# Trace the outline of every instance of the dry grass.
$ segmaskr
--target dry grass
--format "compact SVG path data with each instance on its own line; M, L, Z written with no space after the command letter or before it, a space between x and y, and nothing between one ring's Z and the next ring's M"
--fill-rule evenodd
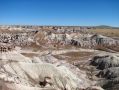
M117 52L119 52L119 46L113 46L111 47L106 47L109 49L113 50Z
M119 46L100 46L96 45L98 46L94 47L94 49L100 50L108 52L119 52Z
M23 55L27 57L31 57L38 56L38 54L32 53L20 53Z
M7 34L12 33L16 34L14 33L21 33L25 31L23 30L24 31L16 30L12 30L4 29L0 29L0 33L9 33Z
M87 32L92 33L96 33L100 34L111 37L119 37L119 29L92 29Z
M92 54L91 52L70 52L62 54L63 55L76 58L79 57L88 56Z
M66 53L58 55L54 55L54 57L60 60L65 60L69 62L70 63L74 63L72 62L79 60L77 61L82 60L88 60L90 56L94 55L94 53L92 52L69 52L67 53Z

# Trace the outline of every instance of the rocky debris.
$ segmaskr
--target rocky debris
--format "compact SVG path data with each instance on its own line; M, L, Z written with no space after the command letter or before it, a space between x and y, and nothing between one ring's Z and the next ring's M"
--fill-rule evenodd
M13 44L10 44L0 43L0 53L12 51L16 48L15 47Z
M32 44L30 43L33 42L34 36L37 32L38 31L33 31L25 32L21 31L23 32L16 32L18 33L14 32L9 33L11 32L1 33L0 34L0 43L11 44L18 45L19 46L28 45Z
M106 55L104 56L96 56L92 59L90 64L96 66L97 68L102 70L105 69L112 67L118 67L119 65L119 57L115 55Z
M3 29L12 30L25 30L23 31L28 30L30 30L36 28L34 29L47 30L51 30L57 32L65 32L69 33L74 32L78 32L82 31L82 32L88 29L93 29L97 27L87 26L38 26L34 25L36 26L32 25L0 25L0 29L5 30Z

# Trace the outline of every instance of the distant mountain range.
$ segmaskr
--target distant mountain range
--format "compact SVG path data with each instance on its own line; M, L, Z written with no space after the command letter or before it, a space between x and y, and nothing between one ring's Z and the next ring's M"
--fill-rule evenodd
M97 28L104 29L102 28L113 29L119 29L119 27L115 27L106 25L102 25L98 26L94 26Z

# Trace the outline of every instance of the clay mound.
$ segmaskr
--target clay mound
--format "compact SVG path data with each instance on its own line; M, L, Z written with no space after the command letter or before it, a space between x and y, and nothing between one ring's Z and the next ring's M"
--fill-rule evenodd
M119 77L119 67L112 67L114 68L110 68L100 71L97 76L104 77L102 78L110 79Z
M48 64L42 63L44 64L37 63L33 63L17 62L10 62L12 63L8 63L2 66L0 70L1 75L0 76L0 81L1 79L4 83L6 82L12 84L20 84L22 87L22 85L28 87L26 86L31 87L35 87L40 88L38 89L40 90L41 87L42 88L47 88L42 90L48 90L46 89L52 88L51 90L55 89L58 90L76 90L77 88L81 88L85 86L85 88L89 86L89 84L83 82L87 80L85 78L85 80L81 78L79 78L71 72L68 68L64 66L60 66L58 67L51 65L53 64ZM15 90L17 90L16 88Z
M97 69L101 69L101 70L112 67L118 67L119 65L119 57L115 55L107 55L103 56L96 56L92 59L90 64L98 67L97 68Z
M40 60L45 63L49 63L53 64L59 61L57 60L59 59L57 59L51 55L49 54L47 55L43 55L39 57Z
M101 81L100 82L101 87L105 90L119 90L119 77L115 78L107 79L105 79Z
M100 83L105 90L119 90L119 67L110 67L112 68L105 69L101 71L97 74L98 77L105 78L104 81L103 79L101 83L100 81Z
M104 36L102 35L96 34L92 36L91 37L92 42L93 40L98 44L107 44L108 46L108 44L112 45L115 44L115 40L109 37Z
M90 87L84 90L104 90L104 89L98 86L93 86L91 87Z
M107 37L97 34L95 34L91 36L91 40L94 39L105 38Z
M119 90L119 84L113 84L115 83L111 84L113 82L109 82L111 83L108 83L104 86L105 90ZM106 87L108 88L105 88Z

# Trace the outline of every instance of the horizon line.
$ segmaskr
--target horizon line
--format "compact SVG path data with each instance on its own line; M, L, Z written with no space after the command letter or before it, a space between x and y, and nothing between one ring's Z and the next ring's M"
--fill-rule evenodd
M82 27L80 26L85 27L91 27L102 26L115 27L119 27L119 26L107 25L50 25L44 24L46 25L42 24L44 25L38 24L0 24L0 26L74 26L72 27L76 26L79 27L77 26Z

